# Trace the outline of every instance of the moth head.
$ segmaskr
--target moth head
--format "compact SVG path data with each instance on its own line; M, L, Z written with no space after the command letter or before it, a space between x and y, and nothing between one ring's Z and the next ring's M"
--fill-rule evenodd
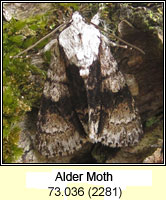
M78 13L77 11L73 13L72 17L72 21L76 23L78 23L82 21L83 19L81 15L80 16L79 11Z

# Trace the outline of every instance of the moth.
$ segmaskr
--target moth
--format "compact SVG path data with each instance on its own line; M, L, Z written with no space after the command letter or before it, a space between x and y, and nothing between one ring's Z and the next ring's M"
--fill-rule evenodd
M92 24L87 24L81 15L77 12L75 12L69 25L59 35L53 49L52 61L48 70L47 77L44 87L42 100L38 116L36 139L36 148L44 157L51 158L69 155L80 149L85 142L89 141L93 143L99 143L111 147L120 147L134 145L138 143L140 137L143 133L142 129L141 120L133 98L129 90L123 75L119 69L117 63L110 50L108 39Z

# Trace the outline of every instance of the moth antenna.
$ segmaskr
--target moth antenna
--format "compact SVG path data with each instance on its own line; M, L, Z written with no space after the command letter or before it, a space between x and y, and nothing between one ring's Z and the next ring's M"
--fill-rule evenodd
M110 37L113 37L127 45L137 50L143 54L145 54L145 52L143 50L136 46L126 41L115 35L111 33L109 33L103 29L101 28L97 25L92 22L90 23L100 30L105 33Z
M68 21L60 25L51 32L42 38L34 44L30 46L26 49L19 53L15 56L11 57L13 58L17 58L21 55L27 52L32 49L36 46L41 42L55 33L61 28L63 29L67 26L65 25L68 25L71 21L72 20Z

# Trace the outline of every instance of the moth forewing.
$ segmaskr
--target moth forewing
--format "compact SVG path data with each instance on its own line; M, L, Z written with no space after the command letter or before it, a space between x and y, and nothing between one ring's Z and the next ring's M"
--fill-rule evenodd
M39 113L38 130L38 148L41 153L49 157L51 157L62 154L72 153L80 148L85 137L89 139L92 143L100 142L108 146L113 147L133 145L139 141L139 137L143 133L142 128L141 121L132 96L128 88L124 77L117 67L117 63L110 50L108 41L93 24L86 24L84 20L80 14L76 11L73 15L71 24L60 33L56 47L57 53L53 52L53 60L48 71L48 78L46 81L43 94L43 99Z
M39 152L44 156L48 158L51 158L63 155L64 156L69 155L78 150L79 150L84 142L85 138L81 137L80 134L81 130L77 127L77 118L71 101L70 94L68 86L68 80L66 74L66 69L64 61L59 49L59 45L57 41L52 50L52 60L47 75L47 79L44 86L43 95L41 104L38 116L38 121L37 125L38 129L36 136L36 146Z

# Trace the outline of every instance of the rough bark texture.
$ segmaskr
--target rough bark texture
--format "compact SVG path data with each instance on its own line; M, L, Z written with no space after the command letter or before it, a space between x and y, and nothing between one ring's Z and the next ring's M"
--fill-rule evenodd
M145 51L145 55L141 55L137 52L135 50L131 52L130 50L125 51L123 50L119 53L118 57L125 58L124 63L122 62L120 66L122 71L125 73L133 74L139 86L139 94L135 97L138 107L140 111L142 120L145 121L149 118L153 116L158 116L163 117L163 77L164 79L163 66L162 41L158 37L158 35L153 35L148 32L143 32L134 33L125 37L124 39L137 46L141 47Z
M28 114L25 125L27 133L23 131L20 141L20 146L24 148L24 154L18 162L33 163L38 162L51 163L49 162L60 163L142 163L145 158L153 153L159 145L158 144L158 138L162 139L163 131L162 127L163 123L162 121L163 115L163 81L164 77L163 68L163 59L162 26L162 21L158 24L153 24L153 28L148 28L151 24L147 17L148 9L143 9L143 7L131 8L133 7L125 8L122 5L121 10L120 17L127 19L132 23L134 27L127 28L125 21L119 24L120 37L144 50L145 55L139 54L141 53L134 49L124 49L120 48L117 50L112 49L114 56L119 64L119 68L125 75L130 90L135 99L135 101L140 113L142 122L144 126L144 136L139 144L135 147L131 147L123 149L113 149L106 147L104 147L100 144L95 145L88 143L77 153L71 157L64 157L54 160L46 160L42 158L36 153L32 144L33 137L30 133L35 131L35 126L32 114L36 120L36 112ZM150 9L154 15L157 13L157 4ZM27 124L34 124L33 131L27 127ZM160 122L157 125L152 125L156 122ZM119 16L119 12L113 14ZM29 134L31 139L27 140ZM147 127L149 123L151 127ZM29 148L27 151L28 146L29 144Z

